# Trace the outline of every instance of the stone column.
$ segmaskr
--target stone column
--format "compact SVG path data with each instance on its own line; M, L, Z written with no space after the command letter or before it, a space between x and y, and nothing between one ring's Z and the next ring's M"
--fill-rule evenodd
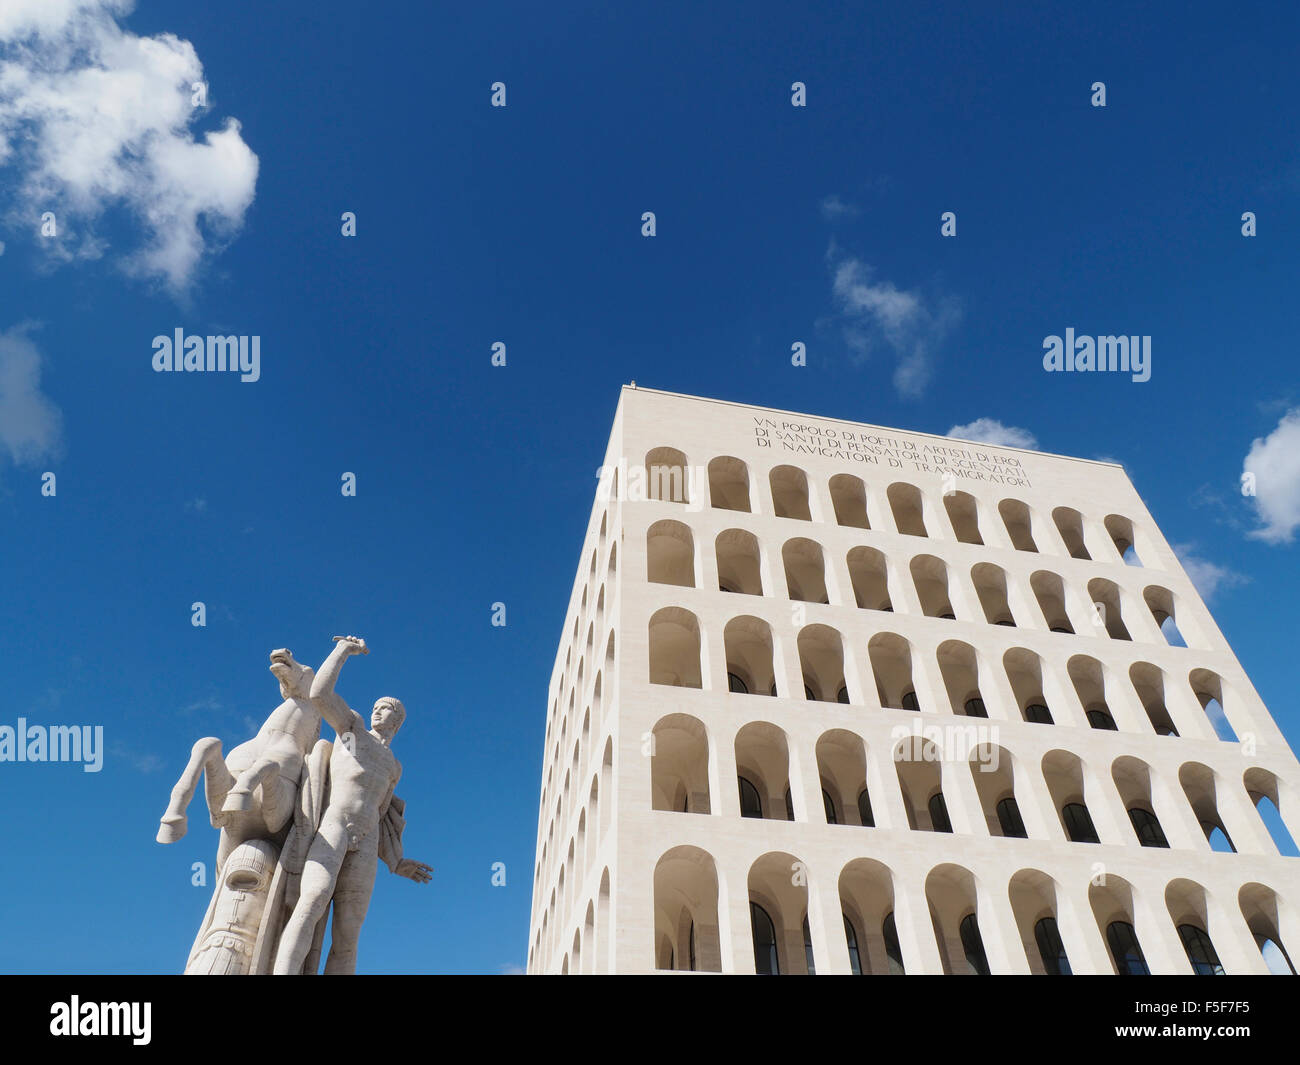
M924 885L924 873L911 878L898 878L895 883L895 924L906 974L943 974L943 965L933 931Z
M1098 926L1091 907L1089 896L1090 881L1084 880L1079 884L1062 884L1059 898L1056 919L1072 972L1076 974L1112 974L1114 970L1112 960L1103 932Z
M991 972L995 974L1027 974L1031 971L1008 895L1005 890L990 893L981 900L984 904L978 908L978 921Z
M710 802L709 809L721 817L738 820L741 815L739 802L738 781L735 753L735 742L736 730L734 726L721 724L710 727L710 738L713 744L710 761Z
M822 870L819 865L818 875L810 873L809 892L809 923L813 946L814 962L818 974L850 974L851 966L843 925L842 911L837 884L832 870Z

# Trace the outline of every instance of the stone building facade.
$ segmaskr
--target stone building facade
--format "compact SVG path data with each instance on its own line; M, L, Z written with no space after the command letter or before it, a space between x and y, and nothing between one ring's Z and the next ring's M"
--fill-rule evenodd
M807 973L1287 973L1300 943L1300 859L1280 853L1300 832L1300 765L1124 471L1116 465L630 387L621 394L550 683L527 971L534 973L691 971Z

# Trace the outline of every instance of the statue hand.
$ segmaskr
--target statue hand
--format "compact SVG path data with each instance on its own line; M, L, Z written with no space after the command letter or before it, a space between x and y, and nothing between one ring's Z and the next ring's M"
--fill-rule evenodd
M369 652L364 639L350 635L346 636L337 636L333 637L334 642L343 644L349 654L368 654Z
M426 883L432 878L433 868L424 863L408 859L401 859L395 871L399 875L410 879L418 883Z

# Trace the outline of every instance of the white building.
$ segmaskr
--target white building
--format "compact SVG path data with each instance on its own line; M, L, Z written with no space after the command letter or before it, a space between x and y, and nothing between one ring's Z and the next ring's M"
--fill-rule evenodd
M1286 972L1300 945L1300 858L1282 857L1260 812L1271 804L1275 831L1300 839L1300 766L1123 469L1114 465L630 387L622 390L550 684L528 960L528 972L720 971L969 973Z

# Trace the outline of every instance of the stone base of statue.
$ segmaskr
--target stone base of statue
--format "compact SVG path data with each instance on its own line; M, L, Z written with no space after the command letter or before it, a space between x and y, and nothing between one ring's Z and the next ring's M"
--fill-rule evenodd
M299 881L307 854L328 799L328 772L332 743L320 739L305 760L293 820L275 839L247 840L234 848L219 871L213 895L184 971L186 975L259 975L272 973L281 931L298 900ZM317 973L327 917L320 918L312 947L303 968L304 975Z

